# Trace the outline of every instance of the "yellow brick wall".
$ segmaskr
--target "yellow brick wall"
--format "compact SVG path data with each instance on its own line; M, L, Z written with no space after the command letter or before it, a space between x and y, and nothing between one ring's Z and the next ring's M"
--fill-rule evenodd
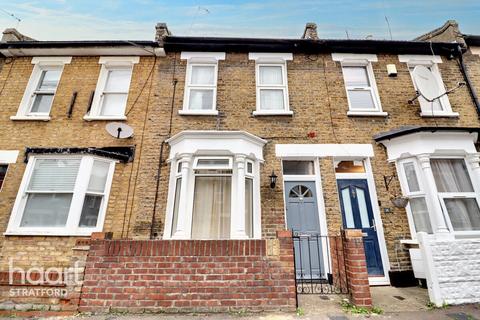
M398 181L394 180L387 191L384 184L383 175L392 175L395 171L394 166L386 162L386 153L382 145L376 145L372 138L374 134L404 125L441 126L479 126L478 117L467 90L463 88L450 95L450 101L454 112L460 113L459 119L427 119L419 117L420 109L418 105L410 105L406 102L416 94L406 64L399 62L396 55L378 55L378 63L374 63L373 67L383 109L389 116L385 118L362 117L348 117L346 113L348 109L346 94L340 64L332 61L330 54L309 55L295 54L294 60L288 62L288 80L291 110L295 112L293 117L277 116L253 117L251 112L255 110L255 62L248 59L248 53L227 53L226 60L219 62L217 98L217 108L223 114L219 120L214 116L183 116L178 114L183 102L186 61L179 59L179 54L172 53L160 62L160 78L154 110L151 114L147 132L155 146L148 149L154 160L161 142L168 135L168 124L158 125L165 119L170 117L174 79L178 81L172 116L172 135L187 129L219 130L245 130L269 141L264 150L265 163L261 168L261 189L262 233L264 237L273 238L276 230L285 228L280 160L275 157L275 143L370 143L374 145L375 156L372 160L373 173L381 209L390 208L394 212L382 214L390 262L394 270L409 268L408 254L399 243L399 239L410 237L405 209L394 209L390 201L391 196L400 191ZM321 159L321 174L328 224L331 233L338 233L341 223L341 218L332 158ZM169 167L166 163L162 168L157 205L157 224L155 229L161 237L163 232L168 186ZM446 87L451 88L463 79L456 62L443 58L443 63L439 65ZM146 234L151 218L151 212L140 210L135 222L135 235ZM273 169L280 177L275 191L269 188L269 176ZM392 63L397 65L398 77L392 78L387 76L386 65ZM156 174L157 167L150 166L143 175L148 176ZM313 130L317 136L308 139L307 134ZM163 158L169 156L166 147Z
M121 237L123 228L126 234L128 220L125 216L129 217L133 196L133 189L141 146L150 82L142 89L154 64L154 57L142 57L139 63L134 66L127 106L127 111L133 106L134 100L138 99L126 122L134 128L136 134L132 139L118 140L108 135L105 129L106 121L86 121L82 119L86 112L91 91L95 89L100 70L99 57L73 57L70 64L65 65L51 110L51 120L47 122L39 121L11 121L10 117L15 115L32 71L31 57L8 59L0 73L0 89L4 86L0 99L0 150L20 150L16 164L10 164L0 197L0 245L1 249L0 270L5 270L10 257L14 257L16 266L42 265L47 266L67 266L70 260L71 248L74 244L75 239L70 237L20 237L4 236L9 218L26 165L23 160L25 147L95 147L136 145L136 154L134 163L117 163L115 171L104 227L104 231L113 231L115 237ZM78 93L72 117L68 119L67 112L73 91ZM135 203L142 200L136 192ZM157 78L155 66L153 79ZM153 89L150 101L153 102Z

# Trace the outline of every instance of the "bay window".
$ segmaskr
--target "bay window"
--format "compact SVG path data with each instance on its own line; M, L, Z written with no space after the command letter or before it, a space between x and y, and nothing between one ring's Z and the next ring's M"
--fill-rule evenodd
M239 239L260 238L261 234L260 221L260 199L259 166L262 161L262 148L266 141L242 131L183 131L169 139L171 168L164 238L169 239Z
M6 234L71 235L88 235L92 232L101 230L106 209L115 161L89 156L62 156L34 156L30 157L25 174L20 187Z
M139 63L139 57L100 57L99 62L101 68L91 108L89 112L84 118L86 120L126 120L126 110L128 97L134 64Z

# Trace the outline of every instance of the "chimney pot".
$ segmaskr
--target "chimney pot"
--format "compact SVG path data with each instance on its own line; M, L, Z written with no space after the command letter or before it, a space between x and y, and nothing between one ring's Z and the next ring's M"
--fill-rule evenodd
M157 23L155 27L156 31L155 37L155 41L160 42L162 42L165 37L169 35L171 35L171 33L168 28L166 23Z

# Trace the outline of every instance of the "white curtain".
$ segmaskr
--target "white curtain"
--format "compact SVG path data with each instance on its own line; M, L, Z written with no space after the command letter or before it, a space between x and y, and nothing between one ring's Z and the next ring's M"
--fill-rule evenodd
M431 165L437 188L439 193L447 192L458 193L465 193L465 198L443 198L444 203L450 218L453 228L457 231L480 230L480 210L476 198L472 194L474 191L464 159L431 159Z
M261 109L264 110L283 110L284 108L284 97L283 90L279 89L261 89L260 92L260 99Z
M192 239L228 239L230 236L231 198L231 177L227 176L197 176L195 179L195 184L192 229Z
M259 69L259 81L260 85L283 85L282 68L283 67L277 66L260 66Z
M415 198L411 198L409 201L410 209L411 209L415 227L416 232L426 232L430 234L432 233L432 229L431 224L429 219L429 215L425 199L424 197L419 197Z
M191 84L194 85L214 85L215 71L215 67L213 66L192 66L191 79Z
M120 116L124 115L130 83L132 69L113 69L113 70L109 70L103 94L102 107L101 111L101 115L108 116Z
M438 192L473 192L473 188L471 182L465 163L464 159L431 159L431 165L435 180Z
M245 181L245 229L246 233L249 238L252 238L254 234L253 229L253 179L249 178L246 178Z
M212 89L191 89L190 91L189 104L189 109L192 110L212 110L213 108L213 96L214 90Z

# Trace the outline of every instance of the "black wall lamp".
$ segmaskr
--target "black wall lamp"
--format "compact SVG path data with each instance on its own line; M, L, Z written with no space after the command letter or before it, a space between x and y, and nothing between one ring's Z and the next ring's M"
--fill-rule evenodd
M269 177L270 177L270 188L273 189L275 188L277 179L277 176L273 170L272 173Z

